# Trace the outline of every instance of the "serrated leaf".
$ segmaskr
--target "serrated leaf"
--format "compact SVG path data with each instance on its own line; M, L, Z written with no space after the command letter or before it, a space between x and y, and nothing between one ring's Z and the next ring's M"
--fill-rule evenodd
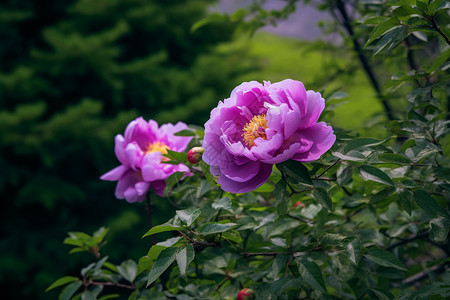
M120 266L117 266L117 270L120 275L125 279L130 282L133 282L137 274L137 264L132 260L130 259L123 262L122 262Z
M450 218L450 217L447 211L446 211L441 207L439 205L434 199L434 198L425 191L423 190L418 190L414 192L414 198L419 207L420 207L427 212L433 215L437 215L445 217Z
M76 281L80 280L79 279L78 277L70 276L66 276L61 278L60 278L50 285L45 291L47 292L57 287L68 284L69 283Z
M176 211L176 215L179 217L182 222L186 223L187 226L191 226L194 221L200 216L201 212L201 210L197 208L193 207L190 207L190 208L183 210L178 210Z
M332 152L332 155L341 159L345 161L365 161L366 157L362 154L356 151L350 151L349 153L345 154L338 152Z
M410 217L412 214L412 204L414 197L413 198L413 193L410 191L405 189L399 192L399 201L404 210L407 212Z
M242 238L239 232L234 230L228 230L222 234L222 238L226 240L227 240L240 244L243 242Z
M356 265L358 264L361 258L361 244L359 240L355 238L351 239L344 242L344 246L349 259L352 262Z
M182 227L171 225L173 224L166 223L164 224L155 226L151 228L148 232L144 234L142 238L143 238L150 235L163 232L178 230L182 229Z
M389 186L378 192L372 196L369 203L373 204L377 203L386 199L394 193L396 192L396 191L395 187L391 186Z
M346 166L340 173L338 170L337 177L337 183L340 185L345 185L351 182L353 175L353 167L351 166Z
M320 187L316 187L313 191L314 198L323 206L327 208L328 210L332 210L332 200L328 193L325 189Z
M362 147L373 146L379 145L385 142L386 142L386 140L382 140L370 138L356 138L347 142L345 147L343 149L343 153L347 153L352 150L355 150Z
M390 153L383 153L378 156L378 158L382 161L387 162L400 164L401 165L405 164L409 164L412 162L406 157L398 154Z
M220 210L222 209L227 210L231 210L231 201L228 196L226 196L222 198L215 201L214 202L212 205L212 208L216 210Z
M228 230L237 226L239 224L233 223L207 223L201 227L198 231L199 234L206 235L220 233L224 232Z
M303 280L313 288L322 292L325 293L327 292L325 285L320 268L313 262L306 259L301 259L299 260L298 261L298 266L300 274Z
M82 285L82 281L80 279L79 281L73 282L64 288L59 296L59 300L70 300L71 298Z
M179 249L178 253L176 255L176 259L180 272L181 276L186 276L187 268L189 265L193 260L195 256L195 252L194 249L191 244L187 244Z
M147 287L160 277L160 276L173 262L176 258L176 254L178 249L175 247L168 247L170 248L163 249L159 254L152 268L149 273L147 283Z
M438 242L442 242L446 240L449 232L449 226L447 226L442 218L438 218L430 221L430 228L431 226L430 233L430 238L434 241Z
M365 257L379 265L387 267L392 267L397 269L406 271L407 269L406 268L400 260L395 256L389 252L385 250L373 247L368 249L368 253L364 255Z
M380 289L375 288L371 288L370 290L378 299L383 300L391 300L396 298L388 291Z
M289 160L282 163L276 165L278 169L289 177L296 182L304 183L312 185L313 184L308 170L302 163L293 160Z
M449 60L450 56L450 49L448 49L440 54L434 59L432 64L431 67L426 70L430 73L436 70Z
M369 39L366 43L363 48L365 48L375 40L392 28L400 24L399 20L395 17L386 20L378 24L373 30Z
M277 278L279 274L281 274L286 267L289 259L289 256L282 254L278 254L275 258L272 265L272 275L275 280Z
M363 165L359 167L360 174L363 179L372 181L377 182L388 185L394 185L394 183L388 175L379 169L375 167L367 165Z

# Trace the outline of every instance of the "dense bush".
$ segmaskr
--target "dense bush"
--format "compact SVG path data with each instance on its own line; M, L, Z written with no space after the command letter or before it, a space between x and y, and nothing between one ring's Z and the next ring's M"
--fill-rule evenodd
M74 252L91 252L97 259L81 271L81 276L67 276L56 281L49 289L64 286L60 297L90 299L106 295L117 297L130 294L129 299L232 299L244 288L252 288L257 299L395 299L447 299L450 294L448 231L450 227L449 201L450 197L450 161L447 154L449 123L445 97L448 91L448 60L450 55L448 33L448 4L444 1L394 0L382 5L377 1L364 1L362 18L358 26L371 32L364 47L376 54L405 59L407 64L379 89L389 120L386 124L386 136L382 139L359 137L349 130L334 128L337 139L330 151L318 160L307 163L290 160L277 162L268 180L256 190L241 194L225 193L217 183L228 166L219 164L210 169L205 162L192 166L187 154L168 151L165 162L172 164L185 163L195 175L178 182L183 174L175 173L168 178L165 192L176 213L164 223L151 227L144 237L153 243L147 254L143 253L139 261L128 260L111 262L98 251L104 243L106 229L101 228L91 236L78 232L71 232L65 242L74 246ZM207 122L206 134L198 128L180 131L177 135L194 137L192 145L200 146L202 140L211 143ZM393 111L389 104L393 98L407 105L403 111ZM152 209L159 209L149 196L147 200L148 216L152 224ZM257 21L266 18L270 13L258 11ZM324 7L333 10L333 2L324 1ZM224 18L215 16L201 24ZM356 55L368 54L355 47ZM262 120L257 119L259 126L266 128ZM337 95L329 97L328 105ZM210 117L217 118L218 110ZM206 144L206 154L211 145ZM213 162L209 155L205 160Z

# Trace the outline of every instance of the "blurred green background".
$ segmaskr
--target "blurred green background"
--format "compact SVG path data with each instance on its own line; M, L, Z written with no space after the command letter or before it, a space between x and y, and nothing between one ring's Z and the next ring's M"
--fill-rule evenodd
M112 262L120 263L125 258L137 259L146 253L152 241L140 238L148 229L144 204L129 204L114 198L115 183L99 181L99 176L118 164L113 151L115 135L124 131L126 125L137 116L154 119L160 123L183 121L189 124L203 125L219 100L226 98L234 87L243 81L253 80L274 82L287 78L302 80L308 89L325 90L325 94L343 88L348 94L348 103L337 108L327 121L335 126L364 130L368 120L381 114L381 108L357 63L347 52L325 42L308 42L259 32L252 38L235 36L236 24L226 21L210 24L191 33L191 26L207 14L213 0L152 0L81 0L19 1L7 0L0 3L0 215L0 282L2 299L49 299L57 297L57 290L47 294L43 291L56 279L65 275L75 275L90 257L75 254L69 257L69 247L61 243L69 231L91 232L103 225L110 227L109 242L103 249ZM173 214L166 198L157 198L155 224L164 222Z

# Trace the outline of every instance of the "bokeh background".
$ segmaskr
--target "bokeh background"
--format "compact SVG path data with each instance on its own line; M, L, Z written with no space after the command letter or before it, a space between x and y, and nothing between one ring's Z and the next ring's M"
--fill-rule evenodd
M81 254L68 255L70 247L62 243L68 231L81 231L91 233L102 225L109 227L108 244L103 249L113 263L128 258L137 259L146 253L151 243L150 239L140 239L148 229L144 204L130 204L114 198L115 183L99 181L100 176L118 164L113 152L114 136L124 131L126 124L139 115L161 123L182 121L202 126L219 100L226 98L234 87L243 81L253 80L274 82L289 78L303 81L307 89L319 90L328 95L343 89L348 95L346 104L336 107L327 120L332 125L376 135L379 129L372 124L383 119L382 109L356 58L345 49L345 43L328 24L331 17L325 12L316 10L314 3L298 7L297 11L275 28L269 26L252 36L237 33L238 24L231 19L205 25L192 32L191 26L212 12L232 12L252 1L174 0L7 0L0 3L0 285L1 299L57 299L57 290L47 294L43 291L56 279L65 275L75 275L90 258ZM166 198L155 198L156 205L155 224L164 223L173 212ZM282 7L283 1L273 0L266 3L271 10Z

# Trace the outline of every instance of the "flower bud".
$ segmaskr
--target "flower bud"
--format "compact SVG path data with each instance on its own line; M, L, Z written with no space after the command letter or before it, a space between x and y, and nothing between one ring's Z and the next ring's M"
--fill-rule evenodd
M255 294L253 290L248 288L244 288L239 292L237 296L237 300L254 300L255 298Z
M300 207L305 207L305 204L300 201L298 201L294 204L293 208L296 209Z
M193 164L197 164L202 158L202 153L203 155L204 149L201 147L194 147L190 149L188 153L188 161Z

